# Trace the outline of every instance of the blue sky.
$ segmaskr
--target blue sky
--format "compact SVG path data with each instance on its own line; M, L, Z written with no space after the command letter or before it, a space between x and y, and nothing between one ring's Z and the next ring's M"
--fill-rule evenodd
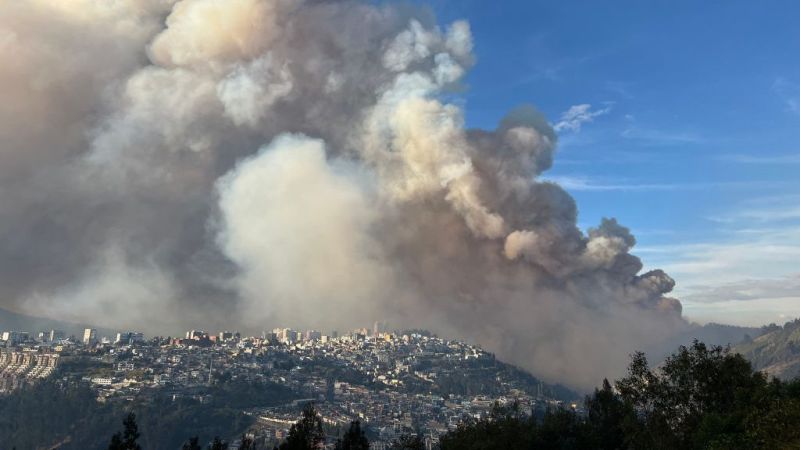
M542 110L559 129L560 145L554 168L546 175L569 190L579 203L581 227L593 226L604 216L615 217L634 231L639 242L635 251L649 268L663 267L679 282L675 294L683 301L685 315L696 320L755 325L800 317L800 82L800 32L796 26L800 3L737 1L556 1L546 2L524 1L434 0L428 3L442 23L465 18L472 26L477 64L467 79L469 89L463 94L469 126L492 128L508 109L527 102Z

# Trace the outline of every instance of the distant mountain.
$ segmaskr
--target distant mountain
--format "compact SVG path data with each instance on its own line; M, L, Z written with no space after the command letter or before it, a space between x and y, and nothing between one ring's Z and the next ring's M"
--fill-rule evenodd
M703 325L693 323L681 332L675 334L660 346L661 352L652 352L653 361L659 361L663 358L671 354L681 345L689 346L695 339L708 345L735 346L743 341L752 339L763 334L765 328L744 327L714 323L710 323Z
M754 367L778 378L789 379L800 376L800 318L787 323L782 327L775 325L764 327L764 333L757 337L745 341L734 347L734 351L739 352L753 363Z
M15 312L5 309L0 308L0 331L25 331L29 332L33 335L40 331L47 331L53 329L61 330L65 332L67 336L74 335L79 337L83 334L83 329L89 327L94 328L98 328L99 335L111 336L112 330L100 328L94 325L70 322L38 317Z
M708 344L725 346L729 345L733 346L745 340L759 336L764 333L764 328L752 327L744 327L732 325L727 325L715 323L710 323L697 327L684 333L686 338L695 339Z

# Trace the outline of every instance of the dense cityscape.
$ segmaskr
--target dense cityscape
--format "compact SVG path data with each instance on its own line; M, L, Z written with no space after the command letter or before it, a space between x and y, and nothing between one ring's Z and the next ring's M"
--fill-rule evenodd
M224 331L214 334L199 330L191 330L181 337L155 337L147 340L142 333L132 331L117 333L114 338L99 337L96 330L87 328L81 337L67 337L59 330L43 331L35 335L25 332L9 331L2 334L4 348L0 349L0 392L6 393L49 377L65 385L89 385L100 403L129 402L158 394L173 399L204 403L212 401L210 387L224 385L262 386L269 397L272 392L283 401L243 408L240 413L255 419L246 431L259 444L268 446L281 441L299 416L304 405L313 402L330 430L344 429L352 420L362 421L372 439L371 448L383 449L400 436L413 434L423 437L428 448L434 448L441 434L453 429L466 418L486 418L495 404L504 405L514 402L526 411L534 412L562 406L562 400L571 394L568 390L545 385L521 370L496 361L494 355L467 343L439 338L423 331L387 332L379 321L370 329L365 328L342 334L279 328L255 337L246 337L237 332Z

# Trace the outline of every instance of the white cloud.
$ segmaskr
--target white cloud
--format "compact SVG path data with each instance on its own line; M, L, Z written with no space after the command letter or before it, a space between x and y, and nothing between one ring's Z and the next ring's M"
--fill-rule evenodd
M757 156L741 154L729 155L723 156L721 159L725 161L733 162L743 164L759 164L763 165L784 164L800 164L800 153L796 153L792 154L777 155L763 156Z
M628 180L612 179L595 179L591 177L580 175L549 175L541 178L545 181L553 182L570 191L685 191L715 189L744 189L785 187L788 183L780 181L747 181L693 182L661 183L640 183ZM708 218L721 223L723 218Z
M744 301L764 299L800 298L800 273L778 278L745 279L713 286L703 285L691 287L694 291L691 297L687 297L685 300L701 302L713 302Z
M723 241L677 245L668 245L637 248L637 253L644 256L647 263L665 269L676 281L675 295L683 302L685 315L697 320L756 325L762 324L766 321L777 321L780 314L790 317L800 316L800 279L798 275L800 255L800 227L785 227L783 228L763 229L756 233L732 233Z
M712 221L725 224L741 224L750 222L756 224L763 224L777 222L783 222L800 219L800 195L789 195L781 195L760 197L741 202L733 211L726 214L708 217ZM749 230L749 228L740 228L736 231L740 232Z
M770 298L754 300L743 302L734 300L699 304L692 304L687 308L684 302L684 312L692 321L703 323L712 322L743 326L760 326L772 323L781 324L800 316L800 297L795 296L786 298Z
M722 223L731 223L735 221L747 220L761 223L796 219L800 219L800 206L790 206L788 207L779 207L742 210L729 215L716 217L710 217L711 220Z
M643 184L619 182L607 182L597 181L585 176L573 176L567 175L563 176L553 175L544 178L544 181L549 181L555 183L568 190L573 191L626 191L659 190L670 190L679 189L682 185L674 184L659 184L643 183Z
M579 132L583 124L592 122L596 117L608 114L611 110L610 106L597 110L592 110L591 104L580 104L571 106L567 111L562 113L559 121L553 127L558 132L570 131L575 132Z

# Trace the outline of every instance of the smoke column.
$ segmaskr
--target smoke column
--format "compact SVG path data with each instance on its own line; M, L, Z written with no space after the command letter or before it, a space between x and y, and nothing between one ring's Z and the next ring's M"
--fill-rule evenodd
M382 318L399 327L426 327L448 336L467 338L549 380L585 387L621 372L631 351L655 347L685 326L679 302L666 296L674 281L660 270L641 274L641 261L630 253L636 239L612 218L585 232L576 227L576 203L561 187L538 179L552 164L558 138L548 121L532 107L515 108L492 130L466 129L461 107L444 100L462 88L461 81L474 62L470 29L466 21L439 26L429 12L412 7L352 1L278 0L33 0L0 2L0 294L3 306L35 313L170 334L184 327L240 325L255 330L280 324L328 329L361 326Z

